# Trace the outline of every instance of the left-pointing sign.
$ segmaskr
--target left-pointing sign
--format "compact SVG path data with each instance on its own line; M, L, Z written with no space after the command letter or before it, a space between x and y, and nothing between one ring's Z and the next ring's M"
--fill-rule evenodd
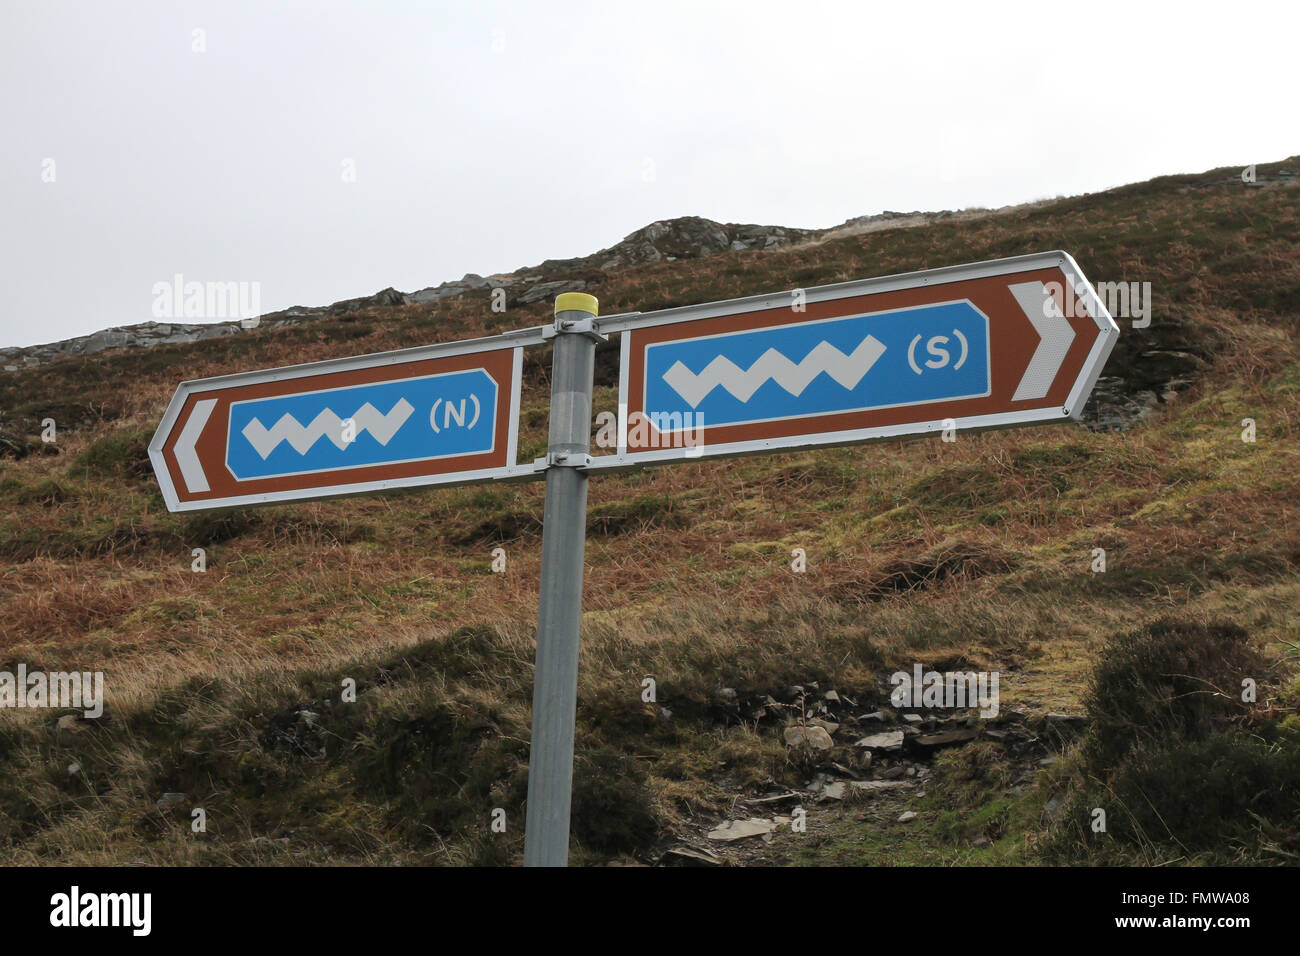
M421 486L524 476L533 469L515 466L522 346L532 343L533 333L523 333L190 381L179 386L151 443L150 456L169 510L183 511L284 502Z

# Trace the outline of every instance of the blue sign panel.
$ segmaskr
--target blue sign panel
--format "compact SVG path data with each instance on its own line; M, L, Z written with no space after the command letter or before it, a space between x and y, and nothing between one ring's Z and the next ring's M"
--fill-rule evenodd
M231 403L225 464L238 480L296 475L371 465L395 464L493 451L495 438L498 392L496 382L481 368L420 377Z
M646 345L644 410L652 422L699 422L707 426L745 424L988 396L991 383L988 318L967 300L850 317L805 322Z

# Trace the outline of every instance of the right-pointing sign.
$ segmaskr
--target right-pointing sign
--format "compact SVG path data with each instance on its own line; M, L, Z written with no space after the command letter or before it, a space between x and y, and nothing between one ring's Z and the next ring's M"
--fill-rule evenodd
M619 454L593 460L592 467L622 467L653 461L860 442L939 430L950 422L962 430L1077 419L1118 334L1118 328L1072 258L1063 252L1042 254L643 314L601 323L603 332L623 331Z

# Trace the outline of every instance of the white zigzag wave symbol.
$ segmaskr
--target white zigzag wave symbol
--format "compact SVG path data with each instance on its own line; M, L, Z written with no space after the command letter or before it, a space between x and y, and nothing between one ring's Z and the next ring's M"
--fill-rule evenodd
M269 430L254 416L242 430L242 434L264 460L283 441L287 441L300 455L304 455L322 436L326 437L342 451L351 443L343 436L344 420L327 407L318 414L306 428L287 412ZM368 401L351 416L356 434L366 430L382 445L386 445L415 409L403 398L398 401L386 415L381 414Z
M869 334L851 354L847 355L825 341L820 342L798 365L772 347L745 371L724 356L715 357L697 376L679 360L662 377L694 409L719 384L741 402L747 402L758 389L770 379L797 398L820 373L825 372L846 389L854 389L884 352L886 347Z

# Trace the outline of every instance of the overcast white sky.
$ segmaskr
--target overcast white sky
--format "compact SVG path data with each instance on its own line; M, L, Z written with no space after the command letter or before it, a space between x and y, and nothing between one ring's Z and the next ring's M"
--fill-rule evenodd
M34 344L152 318L153 285L181 272L187 281L259 282L262 310L323 304L393 286L408 292L471 272L484 274L597 251L652 220L692 214L725 221L819 227L878 211L989 206L1096 190L1161 174L1277 160L1300 151L1295 110L1297 4L974 4L766 2L365 2L0 0L0 345Z

